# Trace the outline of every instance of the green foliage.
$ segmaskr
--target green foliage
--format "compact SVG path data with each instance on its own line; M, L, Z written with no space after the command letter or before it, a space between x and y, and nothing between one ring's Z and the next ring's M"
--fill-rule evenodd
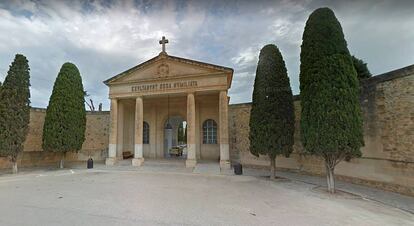
M250 129L249 140L250 138L250 149L251 153L257 156L260 154L267 155L272 159L281 154L287 156L291 154L294 141L293 137L294 131L294 114L293 97L287 72L283 58L278 48L274 45L266 45L261 50L258 63L254 85L252 106L249 125Z
M301 138L306 152L323 156L329 163L333 168L337 163L346 157L356 157L361 155L360 149L363 145L362 119L359 101L359 84L352 60L348 50L342 29L332 10L325 8L321 8L314 11L310 16L306 24L303 39L301 54L300 77L300 94L302 111L301 116Z
M23 144L26 138L30 116L30 92L29 88L30 84L30 72L28 61L24 55L17 54L10 67L4 82L0 90L0 155L10 157L14 163L15 162L20 151L23 151Z
M177 134L178 138L177 137L179 144L186 144L187 142L187 133L186 135L187 130L187 126L185 126L185 122L183 122L185 121L181 122L178 128L178 136Z
M65 63L61 68L54 85L47 109L43 131L43 149L47 151L64 152L80 150L85 139L86 115L84 100L84 92L81 75L75 65L71 63Z
M357 58L354 56L352 56L352 59L354 67L357 73L357 77L360 79L364 79L372 77L372 75L369 70L366 63L362 60Z
M178 135L177 133L178 138L177 139L179 144L183 143L184 141L184 130L183 123L180 123L178 129Z
M184 129L184 132L183 137L184 135L183 140L186 145L187 143L187 123Z

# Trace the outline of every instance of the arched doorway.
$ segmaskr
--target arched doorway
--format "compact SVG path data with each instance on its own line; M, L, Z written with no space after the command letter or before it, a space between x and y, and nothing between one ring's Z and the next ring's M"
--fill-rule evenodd
M187 142L187 124L185 120L180 116L170 116L164 123L164 158L181 158L185 159L187 154L186 150ZM170 124L170 126L167 125Z

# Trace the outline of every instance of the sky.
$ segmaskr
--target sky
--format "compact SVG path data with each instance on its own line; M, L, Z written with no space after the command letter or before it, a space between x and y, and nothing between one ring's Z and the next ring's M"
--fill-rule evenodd
M84 87L96 105L102 102L104 110L109 109L108 90L102 81L145 61L157 55L161 50L158 40L163 36L170 40L166 47L168 54L233 68L234 72L232 86L229 92L231 103L239 103L250 102L257 63L260 50L265 44L274 44L278 46L285 60L294 95L299 93L299 83L300 49L303 31L306 21L311 12L320 7L330 7L335 13L343 28L350 52L367 63L372 74L376 75L414 64L414 5L414 1L393 0L337 1L288 0L274 1L234 1L230 0L214 1L110 1L26 1L22 0L10 1L0 0L0 81L4 80L10 65L16 53L24 54L28 58L31 71L31 106L46 108L57 75L63 63L70 62L76 64L82 75Z

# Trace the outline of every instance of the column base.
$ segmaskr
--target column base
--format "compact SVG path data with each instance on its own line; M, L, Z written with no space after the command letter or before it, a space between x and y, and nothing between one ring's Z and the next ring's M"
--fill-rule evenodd
M132 161L132 166L142 166L144 162L144 158L133 158Z
M105 165L110 166L112 166L116 164L117 160L116 158L112 157L110 158L106 158L105 163Z
M231 165L229 160L220 160L220 168L224 170L226 170L231 169Z
M185 163L187 169L188 168L192 168L196 166L197 162L196 160L192 159L187 159Z

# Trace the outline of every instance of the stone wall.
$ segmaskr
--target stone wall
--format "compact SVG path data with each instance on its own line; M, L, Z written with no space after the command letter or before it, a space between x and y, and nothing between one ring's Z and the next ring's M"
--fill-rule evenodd
M340 163L336 169L336 175L341 179L373 186L402 193L414 195L414 74L414 65L373 77L362 82L361 102L364 119L364 134L365 146L362 150L362 158ZM249 128L249 117L251 104L241 104L231 105L229 113L230 139L231 154L234 160L238 160L245 165L267 167L270 163L264 155L258 158L250 154L248 134ZM295 96L295 103L296 126L294 151L290 158L278 157L277 166L285 169L314 174L324 174L324 168L323 161L319 158L304 154L300 139L299 127L300 113L300 104L299 97Z
M47 152L42 150L42 141L43 127L46 111L45 109L36 108L32 108L30 114L30 122L28 135L24 144L24 151L18 156L18 166L23 167L42 166L57 165L61 157L60 153ZM94 160L101 161L105 159L107 155L109 128L109 112L105 111L106 112L87 112L87 122L85 134L86 135L86 139L82 147L82 150L77 153L68 153L66 160L71 162L76 161L82 161L87 160L90 154L94 159ZM0 168L10 168L11 166L7 158L0 158Z
M414 65L373 77L364 81L362 85L361 102L364 118L364 132L365 146L362 150L363 154L362 158L340 163L337 167L336 174L341 179L408 194L414 195ZM230 153L232 161L239 161L243 164L258 167L267 167L269 163L267 158L263 156L257 158L249 153L249 127L250 103L244 104L229 105L229 127ZM81 151L67 155L67 161L84 161L91 155L97 161L104 160L107 156L109 125L109 112L99 112L93 113L87 112L86 139ZM41 147L43 124L46 110L33 108L30 115L29 133L24 146L24 151L17 160L20 167L34 166L57 165L60 158L60 154L43 151ZM290 158L278 157L277 166L282 169L292 170L304 173L317 174L324 174L324 167L322 159L304 154L299 132L300 108L299 97L295 96L296 127L294 151ZM0 168L10 168L9 161L5 158L0 158Z

